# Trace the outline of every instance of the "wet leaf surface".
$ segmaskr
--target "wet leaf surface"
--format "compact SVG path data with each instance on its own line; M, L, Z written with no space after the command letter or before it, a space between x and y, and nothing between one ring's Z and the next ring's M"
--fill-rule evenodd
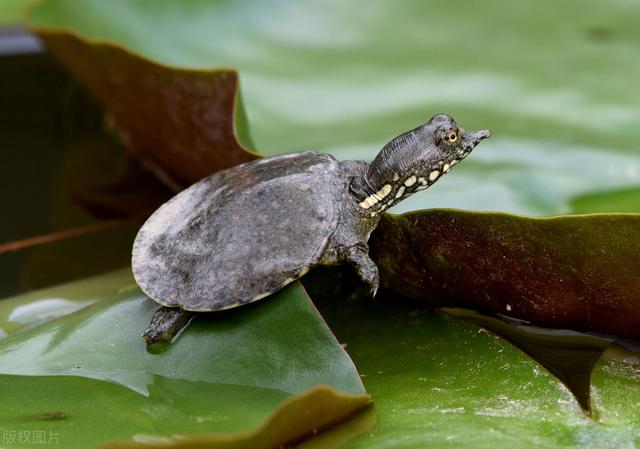
M123 287L123 279L130 278L130 269L127 267L113 272L47 288L36 290L10 298L6 298L0 301L0 334L6 336L22 329L36 326L68 314L87 306L105 297L111 297L117 295Z
M352 363L318 315L299 284L294 284L261 305L195 319L186 331L169 347L159 354L147 352L141 334L157 305L140 293L127 269L91 283L71 284L22 298L3 300L3 315L10 320L17 310L53 297L98 301L76 312L38 326L12 333L0 343L0 383L4 392L0 421L14 429L42 428L56 432L65 448L93 446L109 439L129 439L140 442L166 438L176 434L223 432L232 434L193 437L191 445L175 447L252 447L251 441L262 440L274 445L306 437L351 415L370 402ZM54 413L64 417L44 424L34 417ZM253 433L277 409L269 426ZM330 386L310 391L319 385ZM118 294L112 291L119 283Z
M587 334L569 330L563 330L544 328L526 325L513 320L509 321L481 314L473 310L454 308L443 308L442 311L452 316L477 325L504 339L539 363L562 382L572 393L580 406L586 414L594 417L591 401L591 377L593 369L605 350L611 345L614 338Z
M456 448L608 448L633 447L640 442L640 419L635 405L640 398L638 387L640 366L604 358L597 363L593 372L593 419L583 412L567 388L537 363L515 347L475 325L416 307L415 303L390 295L374 300L367 298L344 300L337 306L334 299L328 298L319 302L319 309L340 341L344 342L374 400L373 411L378 415L375 427L347 442L345 449L449 447ZM560 338L548 340L551 345L563 342ZM570 360L571 350L563 354ZM628 362L633 356L627 353Z

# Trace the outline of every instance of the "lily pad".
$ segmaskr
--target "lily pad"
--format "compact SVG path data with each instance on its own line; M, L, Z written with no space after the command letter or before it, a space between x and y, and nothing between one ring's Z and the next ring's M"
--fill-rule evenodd
M115 120L111 126L124 145L169 184L188 185L216 171L256 159L258 155L243 145L240 140L249 141L242 104L239 98L237 73L229 69L207 70L191 70L157 64L120 47L108 43L86 40L75 35L50 29L40 29L39 34L47 46L102 103Z
M202 441L212 447L229 447L230 441L264 437L277 445L304 438L351 415L370 401L350 360L318 315L299 284L292 285L263 304L196 319L174 344L159 354L147 353L141 333L157 306L139 291L128 271L114 275L121 285L119 294L107 294L97 302L69 315L32 328L13 333L0 343L0 383L4 392L0 419L13 430L45 429L50 436L54 431L65 448L85 447L116 438L141 442L171 439L178 434L222 432L244 432L228 435L193 436L193 441ZM49 289L43 296L62 298L74 292L74 285L70 284L56 291ZM258 433L250 432L261 425L284 400L288 400ZM23 299L3 301L3 307L15 302L20 307L26 306Z
M604 359L597 364L593 374L593 419L583 412L566 387L534 361L503 340L476 326L414 306L410 303L392 295L384 301L366 298L350 301L338 308L329 300L319 303L320 310L339 339L344 342L362 376L368 391L375 399L373 408L378 418L376 426L345 444L344 449L448 447L457 448L606 448L635 447L640 441L640 420L637 413L639 365ZM352 325L357 316L358 326Z
M431 210L396 216L385 216L371 239L372 256L379 266L382 282L400 295L438 306L447 305L472 308L500 314L548 327L586 330L629 338L640 338L640 232L640 214L611 214L538 218L530 218L504 214L492 214L445 210Z
M16 25L20 23L22 18L21 15L22 9L28 4L28 0L4 0L0 5L0 26L5 25Z
M123 279L130 279L130 269L126 268L105 274L58 286L34 291L0 301L0 327L4 332L5 336L27 327L32 327L73 312L96 302L102 298L116 295L123 286Z

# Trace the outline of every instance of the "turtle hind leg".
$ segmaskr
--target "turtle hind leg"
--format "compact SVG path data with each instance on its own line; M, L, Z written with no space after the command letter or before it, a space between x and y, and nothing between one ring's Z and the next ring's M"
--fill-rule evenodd
M196 313L183 310L179 308L162 307L155 311L148 328L142 335L148 346L158 343L170 342L184 327L186 327Z

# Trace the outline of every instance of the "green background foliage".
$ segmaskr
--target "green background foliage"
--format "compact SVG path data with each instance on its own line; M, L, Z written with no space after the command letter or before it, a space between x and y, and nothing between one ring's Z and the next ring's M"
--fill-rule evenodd
M395 212L435 207L506 211L539 215L575 212L638 210L637 192L608 206L579 200L584 195L631 188L640 182L640 158L637 152L640 93L635 87L640 71L640 29L636 26L640 11L634 2L569 1L556 4L533 2L461 2L406 0L396 2L372 1L239 1L190 0L181 2L140 0L115 2L61 0L37 7L30 19L33 25L66 27L93 38L118 42L161 62L191 67L229 66L240 70L241 86L256 148L267 155L307 149L331 152L340 158L371 159L387 140L439 112L450 112L464 128L492 128L494 137L427 193L412 197L396 208Z

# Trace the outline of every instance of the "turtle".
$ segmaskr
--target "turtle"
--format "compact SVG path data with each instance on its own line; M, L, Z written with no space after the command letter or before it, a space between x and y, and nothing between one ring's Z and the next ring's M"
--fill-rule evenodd
M135 239L132 252L132 270L137 283L145 294L160 305L143 336L148 344L172 341L196 313L219 311L244 305L267 297L302 276L314 266L350 263L375 296L379 283L377 266L368 255L367 242L383 212L411 195L432 185L471 152L480 141L490 136L490 130L468 131L458 126L453 118L446 114L437 114L425 123L396 137L387 143L371 163L349 160L340 162L330 154L306 151L262 158L214 173L190 186L159 207L141 227Z

